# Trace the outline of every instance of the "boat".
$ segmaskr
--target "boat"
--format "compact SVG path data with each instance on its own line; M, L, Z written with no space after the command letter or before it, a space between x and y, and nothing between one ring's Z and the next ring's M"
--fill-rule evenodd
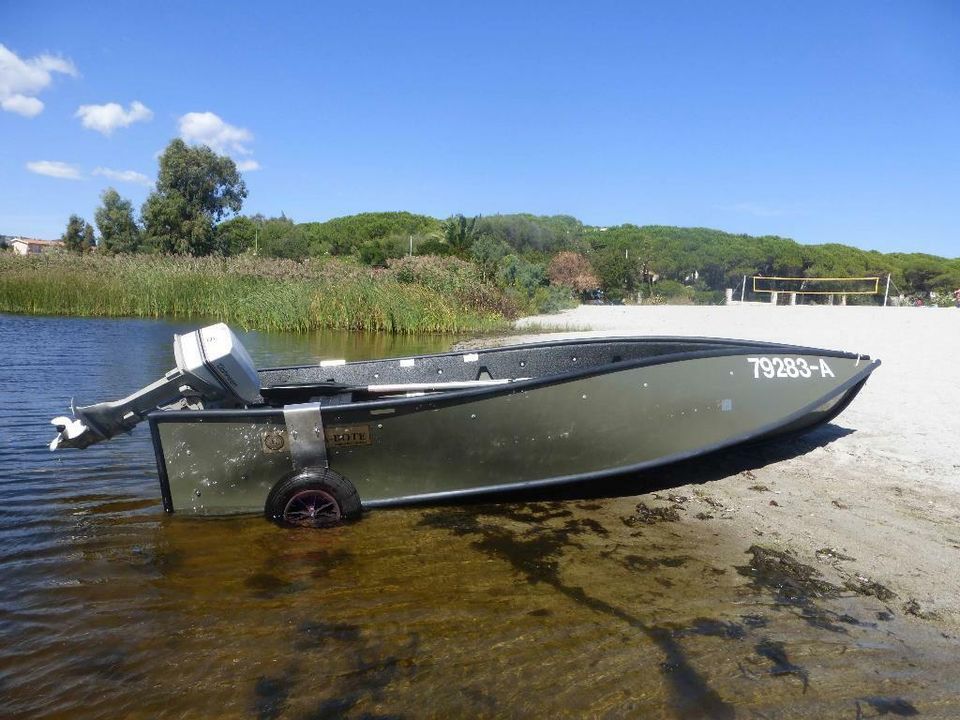
M340 360L257 370L236 335L223 323L173 337L176 367L150 385L122 399L72 409L73 416L52 419L58 433L50 449L82 448L129 431L145 419L152 436L165 511L201 515L259 513L287 525L325 526L357 517L365 509L425 501L445 501L493 491L579 482L657 467L738 445L811 430L830 421L851 402L880 363L864 355L765 342L697 337L612 337L569 339L421 356L349 362Z

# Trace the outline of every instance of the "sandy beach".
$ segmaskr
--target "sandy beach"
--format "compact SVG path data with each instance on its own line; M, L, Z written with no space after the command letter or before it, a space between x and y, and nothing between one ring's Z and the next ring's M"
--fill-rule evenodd
M741 462L719 457L707 480L673 488L673 493L698 499L708 494L716 515L728 521L723 527L746 548L755 543L779 549L816 568L831 582L864 590L882 600L891 611L946 628L960 627L960 574L955 572L960 556L960 450L956 447L960 421L960 385L955 374L960 351L960 311L952 309L800 306L792 307L583 306L557 315L523 318L516 327L570 329L564 332L498 339L498 345L547 337L645 334L728 337L776 341L863 353L883 361L857 399L834 423L792 446L787 443L768 450L750 450L755 456ZM692 511L684 517L694 522Z

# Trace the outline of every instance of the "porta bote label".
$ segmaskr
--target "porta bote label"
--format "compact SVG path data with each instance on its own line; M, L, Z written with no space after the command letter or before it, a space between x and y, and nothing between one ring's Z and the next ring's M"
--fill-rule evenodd
M351 447L372 445L369 425L352 425L350 426L336 426L324 428L325 439L328 447Z
M369 425L352 425L350 426L336 426L324 428L324 436L327 447L349 447L368 446L372 444ZM263 451L268 454L284 452L289 451L289 446L286 429L276 429L261 433L261 442Z

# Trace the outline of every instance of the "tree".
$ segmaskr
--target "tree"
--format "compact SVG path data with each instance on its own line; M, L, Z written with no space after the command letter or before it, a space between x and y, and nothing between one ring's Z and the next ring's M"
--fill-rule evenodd
M160 252L199 255L210 254L216 250L215 226L225 215L239 212L247 195L246 186L233 161L229 157L217 155L207 146L191 147L178 138L169 144L160 158L156 188L147 198L141 212L147 242Z
M107 253L134 253L140 249L141 239L140 229L134 221L132 203L128 200L122 198L114 188L107 188L101 195L102 205L95 211L95 222L100 232L101 242L101 248Z
M504 241L488 236L482 236L473 243L470 249L470 257L480 266L484 279L489 279L494 276L501 260L510 254L510 248Z
M282 214L277 218L271 218L261 221L259 233L259 253L266 256L301 260L310 254L309 242L303 227L295 224L292 220Z
M332 219L322 223L303 223L298 226L304 233L309 243L311 254L317 256L327 254L337 255L358 254L362 245L370 240L380 240L397 236L407 240L411 235L416 239L438 239L443 236L441 222L432 217L404 212L370 212Z
M93 227L77 215L70 215L65 233L60 237L66 249L71 252L75 252L80 254L89 252L92 247L96 245L95 235Z
M932 257L918 254L914 254L903 264L902 269L903 278L911 289L918 292L927 292L935 288L938 283L934 280L946 270L942 263Z
M581 293L597 289L599 285L599 281L589 261L581 254L568 251L564 251L557 254L551 261L548 268L548 274L551 284L563 286L570 288L576 292Z
M465 258L476 238L476 217L469 219L459 213L445 221L444 232L447 242L457 256Z
M634 293L642 279L642 266L637 258L615 248L609 248L599 253L595 256L593 264L600 280L600 284L607 298L611 300L619 300Z
M561 249L576 249L581 243L584 230L581 222L569 216L539 216L527 214L512 214L510 215L495 215L476 218L475 233L479 236L488 236L504 241L516 252L524 252L535 251L551 253Z
M257 243L258 228L257 221L249 217L240 215L220 223L216 229L216 252L223 255L237 255L249 250L253 251Z

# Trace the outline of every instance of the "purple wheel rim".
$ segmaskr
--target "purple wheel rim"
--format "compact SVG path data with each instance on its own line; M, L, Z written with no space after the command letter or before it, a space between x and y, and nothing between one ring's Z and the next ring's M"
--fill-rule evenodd
M288 524L309 527L315 527L335 524L343 518L338 501L329 493L319 489L305 489L294 494L288 501L283 512L283 520Z

